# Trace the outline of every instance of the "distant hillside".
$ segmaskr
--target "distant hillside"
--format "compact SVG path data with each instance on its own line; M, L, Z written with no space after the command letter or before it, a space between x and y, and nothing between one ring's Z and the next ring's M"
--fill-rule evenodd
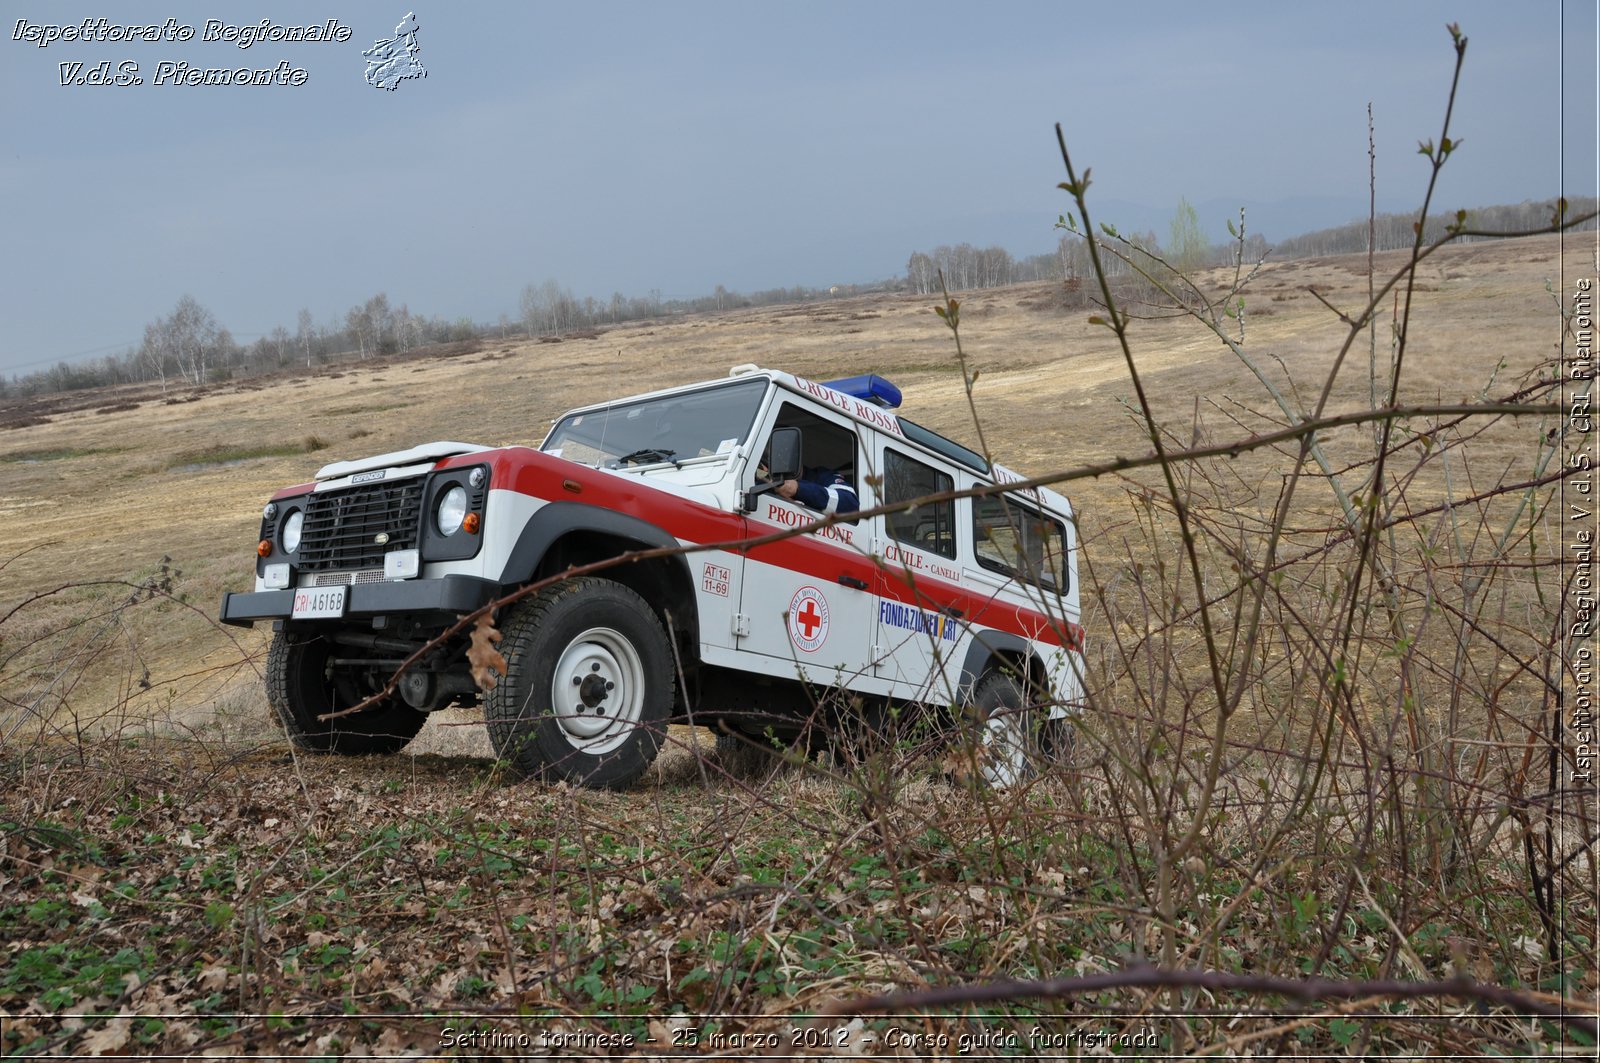
M1381 213L1370 221L1364 218L1336 227L1314 231L1278 242L1273 249L1273 256L1279 260L1365 252L1368 248L1369 229L1373 238L1376 252L1409 248L1415 239L1414 224L1417 216L1413 213ZM1521 232L1544 228L1552 223L1556 205L1554 199L1467 209L1464 222L1466 229L1495 232ZM1457 224L1456 210L1429 215L1424 237L1431 242L1445 235L1449 226ZM1593 197L1581 197L1568 201L1567 216L1574 217L1595 212L1600 201ZM1577 227L1580 231L1596 229L1596 221L1592 219ZM1463 241L1483 238L1466 236Z

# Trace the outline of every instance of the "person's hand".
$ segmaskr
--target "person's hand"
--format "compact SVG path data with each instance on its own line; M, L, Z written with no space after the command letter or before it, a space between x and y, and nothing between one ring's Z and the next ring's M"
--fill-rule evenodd
M797 494L798 482L792 479L788 479L781 482L776 489L777 494L787 500L794 500Z

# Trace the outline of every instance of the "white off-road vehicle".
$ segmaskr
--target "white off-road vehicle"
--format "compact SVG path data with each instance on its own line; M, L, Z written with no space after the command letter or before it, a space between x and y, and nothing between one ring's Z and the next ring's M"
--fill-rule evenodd
M792 739L809 724L867 728L929 709L978 721L988 777L1002 784L1030 774L1039 751L1061 740L1082 696L1082 648L1073 515L1066 497L1036 487L969 496L960 492L1019 482L1021 477L898 415L899 391L876 375L819 384L784 372L743 365L721 379L576 409L559 418L539 449L438 442L395 453L326 465L313 482L278 490L262 513L254 590L224 595L220 617L229 624L273 623L266 682L270 703L296 743L304 749L355 754L399 751L434 710L481 701L495 750L522 773L593 786L626 787L653 762L670 722L691 722L766 741ZM455 634L401 670L400 665L465 616L528 585L549 584L498 609L505 676L481 694L468 666L466 633ZM859 512L821 513L787 497L795 480L818 468L859 500ZM383 691L400 669L395 692L356 713L337 714Z

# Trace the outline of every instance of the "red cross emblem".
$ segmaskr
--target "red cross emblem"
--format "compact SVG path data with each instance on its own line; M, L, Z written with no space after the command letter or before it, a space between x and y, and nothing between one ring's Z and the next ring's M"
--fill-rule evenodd
M791 601L788 613L789 630L793 643L803 651L813 652L820 648L826 639L829 627L830 611L826 600L821 591L814 587L806 586L797 590Z

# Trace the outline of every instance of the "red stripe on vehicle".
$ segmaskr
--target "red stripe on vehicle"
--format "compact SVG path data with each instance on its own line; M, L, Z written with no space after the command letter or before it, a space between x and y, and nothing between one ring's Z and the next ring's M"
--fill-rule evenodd
M680 540L698 544L735 542L782 528L657 490L634 478L619 477L521 447L446 458L437 468L490 463L492 486L544 500L583 503L646 520ZM737 551L753 561L773 565L830 584L845 576L865 583L879 596L910 606L936 611L945 606L960 609L963 624L994 629L1081 653L1085 636L1082 626L1032 609L1003 602L934 577L919 577L915 588L895 569L881 566L865 555L807 534ZM581 488L575 493L563 487L568 480ZM927 591L937 587L937 598Z

